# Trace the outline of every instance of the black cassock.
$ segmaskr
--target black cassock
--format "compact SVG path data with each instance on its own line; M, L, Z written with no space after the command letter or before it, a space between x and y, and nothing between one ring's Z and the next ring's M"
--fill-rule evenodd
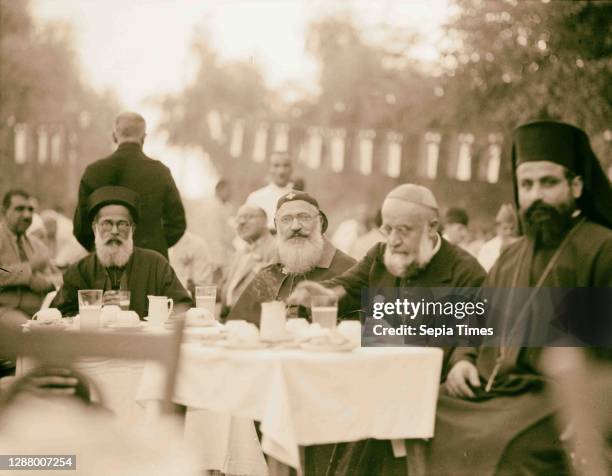
M562 453L552 418L557 410L549 394L552 383L537 371L542 347L519 347L506 349L500 363L498 347L457 348L452 361L469 360L476 365L482 380L475 399L455 398L441 392L438 405L434 439L429 449L428 475L486 475L495 474L500 468L500 461L516 465L514 472L527 469L535 474L558 474L563 470ZM541 285L550 288L594 288L603 289L612 287L612 230L582 219L576 226ZM534 249L533 242L524 236L502 254L485 282L484 287L507 288L527 288L536 284L555 253L554 249ZM573 308L572 324L580 323L583 330L602 325L589 310ZM526 327L532 332L544 323L537 319L542 315L537 309L542 303L535 299L527 310ZM519 438L524 438L525 453L512 462L506 461L505 454ZM499 362L499 367L489 392L484 388ZM610 354L604 349L591 349L591 354ZM529 430L539 436L529 441ZM600 331L610 330L609 325Z

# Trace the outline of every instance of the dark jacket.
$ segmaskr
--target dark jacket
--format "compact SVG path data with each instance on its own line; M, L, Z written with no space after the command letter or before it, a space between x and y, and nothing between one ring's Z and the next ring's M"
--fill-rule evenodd
M329 287L342 286L347 294L342 300L340 304L343 314L361 308L362 290L366 289L412 287L446 287L450 288L467 287L480 287L486 276L486 272L474 257L462 249L441 238L442 242L440 248L426 267L412 279L398 278L390 274L387 270L384 263L385 243L378 243L369 250L365 257L350 269L341 275L321 284Z
M147 315L148 305L148 295L166 296L173 299L175 312L185 311L192 305L192 301L188 293L181 284L167 260L157 252L135 247L133 254L125 268L124 275L121 281L121 289L130 290L130 309L136 311L141 318ZM98 289L107 290L111 289L111 283L106 270L99 261L96 255L93 251L87 256L69 267L64 274L64 284L52 302L51 307L56 307L66 316L78 314L78 290L89 289Z
M169 248L181 238L186 228L186 218L179 192L169 169L159 161L149 158L143 153L141 145L136 143L122 143L112 155L89 165L82 176L79 189L79 197L74 219L74 235L85 248L92 251L94 242L94 237L90 222L87 216L87 199L94 190L100 187L110 185L124 186L133 190L139 194L140 202L140 219L135 229L134 244L139 247L152 249L167 257Z

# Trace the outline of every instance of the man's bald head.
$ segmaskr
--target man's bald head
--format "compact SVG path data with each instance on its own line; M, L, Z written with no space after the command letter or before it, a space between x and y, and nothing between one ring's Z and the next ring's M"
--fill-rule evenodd
M126 111L121 113L116 117L113 137L118 144L125 142L135 142L143 144L146 133L146 123L143 117L135 112Z

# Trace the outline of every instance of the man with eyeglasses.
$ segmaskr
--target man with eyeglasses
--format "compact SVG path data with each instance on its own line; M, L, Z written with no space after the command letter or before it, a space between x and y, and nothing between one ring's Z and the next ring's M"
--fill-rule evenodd
M240 207L236 216L237 234L245 244L244 248L236 252L231 261L222 290L222 298L223 306L222 315L227 315L242 293L260 270L264 267L273 263L277 258L275 239L270 233L267 227L267 214L262 208L247 203Z
M69 267L64 275L64 285L50 306L58 308L65 315L75 315L78 311L78 289L130 290L130 309L136 311L141 318L147 315L148 295L168 296L174 300L174 314L186 311L192 304L189 294L181 284L165 257L154 251L134 246L133 239L134 231L139 218L138 194L128 188L115 186L106 186L95 190L90 196L88 209L95 239L95 251Z
M339 298L339 314L343 314L362 308L362 291L383 288L420 288L443 287L448 288L479 287L487 274L474 257L456 245L450 243L439 235L439 208L433 193L427 188L414 184L402 184L389 192L382 204L382 225L380 230L387 241L375 245L369 250L365 257L349 270L335 278L319 283L304 281L299 284L287 301L292 304L307 304L313 295L334 295ZM404 474L404 458L394 458L390 442L383 440L363 440L355 443L344 443L337 446L327 474ZM443 368L443 377L450 352L447 348Z
M0 264L4 271L0 271L0 327L4 325L13 327L25 323L40 307L46 293L54 289L54 283L61 281L61 277L51 265L49 259L49 252L44 243L34 236L28 236L26 232L32 222L33 210L29 194L22 190L11 190L5 194L2 203L3 220L0 226Z
M264 268L259 272L240 296L227 319L243 319L259 325L262 302L286 299L301 281L322 281L338 275L350 268L355 262L352 258L334 247L324 234L328 225L326 215L320 210L317 200L305 192L293 191L284 195L278 200L274 222L277 230L276 241L278 256L277 262ZM305 308L296 309L302 317L307 317Z

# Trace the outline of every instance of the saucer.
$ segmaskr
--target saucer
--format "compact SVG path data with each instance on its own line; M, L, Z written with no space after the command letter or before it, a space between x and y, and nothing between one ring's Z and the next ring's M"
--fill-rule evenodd
M360 346L350 341L339 345L337 344L326 344L320 345L307 342L300 344L300 348L304 350L316 352L349 352Z
M106 326L108 329L119 330L140 330L142 329L147 325L139 321L139 323L127 325L117 324L110 324Z
M216 346L232 350L255 350L267 348L269 345L266 343L260 341L247 343L248 342L236 342L228 340L225 340L217 342Z

